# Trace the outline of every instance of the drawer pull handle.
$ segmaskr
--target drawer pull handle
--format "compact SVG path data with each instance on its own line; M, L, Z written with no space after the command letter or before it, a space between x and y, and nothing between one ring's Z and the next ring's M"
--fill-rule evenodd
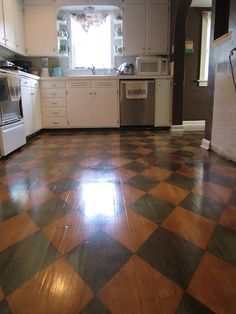
M57 92L51 92L51 95L57 95Z
M55 125L59 124L59 122L57 121L54 122L51 123Z
M58 104L58 102L57 101L53 101L53 102L50 103L54 105Z
M56 111L52 112L52 114L58 114L58 112L54 112Z

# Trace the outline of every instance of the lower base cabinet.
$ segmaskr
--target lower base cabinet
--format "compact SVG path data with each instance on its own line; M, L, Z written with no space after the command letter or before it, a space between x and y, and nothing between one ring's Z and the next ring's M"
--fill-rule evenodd
M173 86L172 79L165 78L167 79L162 78L164 79L156 79L155 82L155 117L154 126L157 127L162 127L171 126L172 122L172 88L173 90L172 84Z
M67 97L68 115L69 128L83 128L90 127L88 128L103 127L119 127L120 124L119 119L118 84L118 80L72 80L68 82L68 93Z
M22 78L21 81L21 96L23 113L25 128L26 137L42 129L41 104L40 106L40 93L38 81L34 79Z

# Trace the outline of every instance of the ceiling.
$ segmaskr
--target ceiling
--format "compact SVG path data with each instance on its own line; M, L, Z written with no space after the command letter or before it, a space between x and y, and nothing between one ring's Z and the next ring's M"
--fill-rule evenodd
M191 6L192 7L211 7L212 5L212 0L193 0Z

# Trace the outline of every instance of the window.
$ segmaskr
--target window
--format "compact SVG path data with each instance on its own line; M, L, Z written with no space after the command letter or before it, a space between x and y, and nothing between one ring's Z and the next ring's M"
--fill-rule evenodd
M73 17L71 17L71 59L73 68L82 67L91 67L92 65L98 68L109 68L113 67L112 39L112 22L111 15L107 15L103 22L99 25L91 25L89 28L85 29L80 22L79 22Z
M203 11L202 14L202 28L201 45L201 49L200 70L200 76L198 82L199 82L199 86L203 87L204 86L208 86L208 81L209 61L210 40L211 26L211 12L209 11Z

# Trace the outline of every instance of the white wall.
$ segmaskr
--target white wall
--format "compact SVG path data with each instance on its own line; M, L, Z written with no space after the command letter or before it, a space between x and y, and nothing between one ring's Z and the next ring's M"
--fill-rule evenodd
M224 71L220 71L217 67L215 78L214 104L213 117L212 140L212 149L221 155L229 159L236 161L236 92L233 83L231 74L229 68Z

